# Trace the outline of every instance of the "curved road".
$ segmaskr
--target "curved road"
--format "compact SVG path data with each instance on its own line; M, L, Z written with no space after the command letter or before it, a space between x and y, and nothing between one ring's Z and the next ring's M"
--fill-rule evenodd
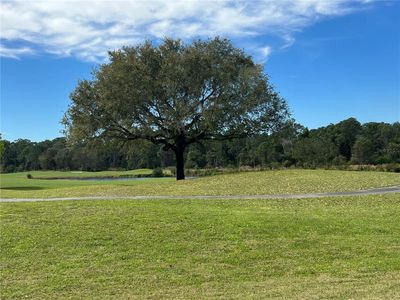
M0 198L0 202L29 202L52 201L88 200L113 200L122 199L129 200L152 199L224 199L293 199L316 198L325 197L348 196L376 195L396 193L400 193L400 186L392 186L390 187L386 187L355 191L339 192L316 193L302 194L291 194L269 195L233 195L199 196L100 196L78 197L43 198Z

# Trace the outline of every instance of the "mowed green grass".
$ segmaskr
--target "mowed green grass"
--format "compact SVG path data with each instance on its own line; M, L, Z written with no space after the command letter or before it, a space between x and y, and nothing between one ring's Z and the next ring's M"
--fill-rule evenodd
M180 196L203 195L252 195L325 192L358 190L393 185L400 185L400 174L385 172L360 172L328 170L277 170L275 171L247 172L211 176L177 182L174 178L153 178L142 180L114 181L45 180L27 179L26 173L4 174L0 175L1 194L2 198L24 197L31 198L59 197L97 196L176 195ZM52 176L57 177L61 173L31 172L34 177ZM92 172L86 176L93 176Z
M45 189L69 187L74 186L78 186L98 184L107 184L112 181L76 180L72 178L97 178L101 179L105 177L121 177L146 175L151 174L152 170L150 169L136 169L138 170L122 171L106 171L94 172L72 171L42 171L20 172L16 173L0 174L0 182L1 188L7 189L20 188L22 191L25 187L26 190ZM32 175L34 179L27 179L28 174ZM64 178L62 179L53 179L55 178ZM49 177L49 181L45 179ZM71 181L67 179L71 177Z
M259 299L272 297L290 299L358 299L365 298L394 299L400 297L400 194L391 195L290 200L149 200L75 201L24 203L4 203L0 204L1 222L1 298L56 299L139 299L154 298L185 299L214 298Z
M0 174L0 180L1 196L7 197L8 194L15 195L29 196L36 191L42 191L46 194L48 189L62 189L70 187L75 187L80 189L83 187L97 185L116 185L126 182L124 181L101 180L105 177L121 177L147 175L152 173L152 169L135 169L137 170L123 171L80 172L76 171L69 172L57 171L38 171L24 172L4 174ZM167 180L171 181L172 178L146 178L145 180L150 182ZM77 180L72 178L96 178L98 176L99 180ZM134 184L140 181L133 179L128 182ZM29 174L33 175L33 179L28 179L27 176ZM55 178L70 178L72 179L53 179ZM45 178L49 178L49 180L43 179Z
M35 177L42 178L55 178L60 177L64 178L73 177L85 178L98 177L117 177L128 176L143 175L147 175L151 174L152 170L150 169L134 169L136 170L118 171L100 171L96 172L78 171L35 171L27 172L13 173L7 174L12 177L15 176L18 178L22 176L26 177L27 174L31 174Z

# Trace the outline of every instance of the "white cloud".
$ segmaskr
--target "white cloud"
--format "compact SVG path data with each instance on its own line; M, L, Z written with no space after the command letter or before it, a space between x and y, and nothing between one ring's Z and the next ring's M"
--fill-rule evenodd
M295 40L295 39L292 35L288 34L286 34L282 36L282 40L284 41L283 45L279 48L283 49L288 48L294 44Z
M19 56L28 54L32 54L34 53L33 49L29 48L30 47L12 48L8 48L1 46L0 47L0 56L12 58L17 59L19 58Z
M128 44L135 44L147 38L156 39L168 36L190 39L198 37L211 37L217 35L235 38L266 36L279 36L282 41L281 49L291 46L294 42L293 34L322 18L346 14L367 4L371 0L256 0L252 1L238 0L176 0L172 1L162 0L136 1L125 0L115 1L108 0L86 1L73 0L23 1L5 1L0 2L0 13L2 49L0 55L15 57L32 53L32 49L24 46L20 48L5 46L16 42L23 45L33 45L41 51L63 56L75 56L85 60L103 60L108 50ZM266 58L271 52L271 47L264 47L262 55Z
M265 46L260 48L259 47L258 51L261 62L264 63L267 61L272 52L272 47L270 46Z

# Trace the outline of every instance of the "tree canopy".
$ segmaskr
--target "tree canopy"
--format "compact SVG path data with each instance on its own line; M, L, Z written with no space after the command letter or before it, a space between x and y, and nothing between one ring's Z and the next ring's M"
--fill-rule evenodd
M217 38L205 41L199 40L187 45L180 40L166 39L159 46L155 46L149 41L134 47L126 47L109 53L109 63L102 64L94 71L92 80L81 80L71 95L72 103L63 120L68 138L73 141L80 141L98 137L125 140L144 139L164 146L164 150L174 150L176 157L177 179L184 179L184 152L188 145L206 140L222 140L271 133L287 120L288 112L286 103L272 87L261 65L256 64L249 55L245 54L241 49L235 48L229 40Z
M256 135L230 141L209 140L201 143L190 145L185 153L185 165L192 175L202 173L199 169L230 168L272 168L285 167L314 168L318 167L359 169L364 169L366 164L373 164L372 169L396 171L400 173L400 123L369 123L361 124L353 118L341 122L316 129L309 130L299 124L288 122L279 131L269 135ZM3 147L3 154L0 160L0 172L18 172L34 170L71 170L94 171L122 169L127 170L142 168L168 168L173 174L175 162L175 156L172 150L162 151L162 146L154 144L146 140L139 140L126 143L122 148L118 141L110 141L102 139L95 139L80 143L68 144L65 138L57 138L50 141L34 142L22 139L14 141L2 140ZM350 149L351 153L348 157L343 149ZM358 128L355 133L349 133L351 128ZM352 138L354 134L356 139Z

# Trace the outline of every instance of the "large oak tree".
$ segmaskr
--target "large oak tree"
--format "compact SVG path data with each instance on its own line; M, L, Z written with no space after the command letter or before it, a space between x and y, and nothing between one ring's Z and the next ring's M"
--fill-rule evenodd
M133 47L126 47L109 53L109 63L102 64L94 71L92 80L81 80L71 95L72 102L63 120L68 138L75 140L80 140L98 137L125 140L145 139L157 144L162 144L165 151L171 149L176 153L176 176L178 180L184 179L184 151L190 144L213 139L230 139L271 132L286 120L288 115L286 103L270 85L261 65L254 63L251 57L232 45L230 40L217 38L205 41L196 41L188 45L179 40L165 39L158 47L149 42Z

